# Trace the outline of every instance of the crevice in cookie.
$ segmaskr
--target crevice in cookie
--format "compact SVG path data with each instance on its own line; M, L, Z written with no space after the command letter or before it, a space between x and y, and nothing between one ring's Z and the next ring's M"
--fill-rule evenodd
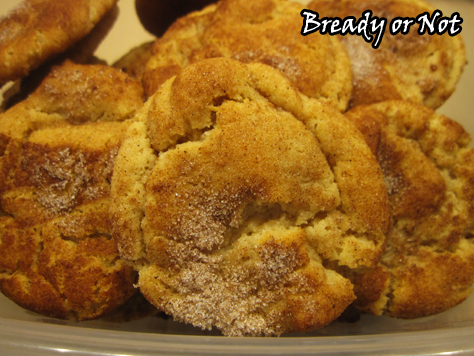
M35 262L34 266L31 266L36 270L37 270L39 265L40 264L39 259L41 255L44 250L43 231L41 227L40 226L38 227L39 231L38 234L39 238L39 242L37 248L37 250L34 257L35 258ZM36 228L33 228L34 231L36 231Z
M76 235L66 235L62 233L60 233L60 238L65 241L69 241L72 242L77 245L78 244L82 241L90 239L95 239L106 238L104 239L109 240L112 238L110 234L100 233L97 232L86 236L80 237Z
M199 142L204 141L208 133L215 129L218 124L217 120L219 108L227 102L241 103L247 98L231 98L227 95L224 95L213 98L211 104L207 107L208 111L208 123L205 127L189 129L187 131L185 134L178 136L178 135L170 137L170 141L175 143L169 145L166 149L158 151L154 150L157 155L160 153L171 151L175 149L181 144L185 144L189 142ZM152 133L148 132L148 137L151 137Z
M214 117L211 116L211 120L213 122L212 126L214 126L216 124L216 120L215 111L218 107L222 106L225 101L229 101L242 102L234 99L232 99L227 95L221 95L223 96L214 97L212 100L212 104L211 109L214 109L211 111L211 115L214 113Z
M15 219L15 216L11 213L8 212L4 210L1 204L0 205L0 218L5 217L9 217L13 219Z
M315 214L315 215L311 220L311 222L312 224L317 223L321 221L326 219L328 216L330 212L326 211L320 211ZM304 225L303 227L305 227Z
M4 156L6 150L11 140L11 138L5 135L0 133L0 158Z
M284 214L287 218L287 212L283 207L281 203L260 203L254 202L247 205L244 210L242 214L242 222L239 224L242 226L248 226L250 222L260 224L273 220L279 220Z

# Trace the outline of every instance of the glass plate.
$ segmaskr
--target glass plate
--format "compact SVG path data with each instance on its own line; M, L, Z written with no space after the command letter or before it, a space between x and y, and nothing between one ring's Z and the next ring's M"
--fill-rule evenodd
M173 355L290 355L429 355L474 354L474 295L453 309L435 316L411 320L402 320L364 315L355 323L335 322L323 329L311 333L286 335L279 338L231 338L220 336L219 331L204 331L159 315L154 315L131 321L112 321L111 318L84 322L65 321L44 317L21 308L0 294L0 355L53 355L57 354L80 355L148 355L152 354ZM97 56L112 63L132 48L154 38L141 27L134 9L134 0L119 0L120 15L113 28L96 52ZM454 94L438 112L458 121L473 135L474 131L474 73L473 64L468 64ZM474 2L459 0L430 1L448 17L457 10L464 20L462 26L468 59L474 62ZM0 14L4 14L21 0L0 0Z

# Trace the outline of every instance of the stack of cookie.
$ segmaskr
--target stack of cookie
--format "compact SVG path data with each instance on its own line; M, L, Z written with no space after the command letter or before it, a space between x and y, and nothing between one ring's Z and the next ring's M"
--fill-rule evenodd
M377 51L357 36L300 35L302 5L282 0L223 0L177 20L155 43L140 46L113 66L65 63L53 68L33 94L0 115L0 229L0 287L7 296L26 308L55 317L82 319L97 317L122 305L137 287L149 302L175 319L206 329L217 328L229 336L279 335L294 331L307 331L327 325L352 305L369 314L411 318L437 314L460 303L469 295L474 278L474 157L469 136L458 123L433 112L452 94L466 60L460 36L387 35ZM393 1L319 0L307 5L322 16L359 16L366 6L388 19L432 10L422 2Z

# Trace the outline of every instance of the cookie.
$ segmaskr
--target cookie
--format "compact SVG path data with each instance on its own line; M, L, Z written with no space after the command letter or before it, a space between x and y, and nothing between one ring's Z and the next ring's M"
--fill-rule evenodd
M131 77L137 80L141 81L145 67L151 56L151 47L154 42L147 42L133 48L114 63L112 65L113 67L121 70L128 74Z
M352 87L352 77L349 59L340 41L336 37L318 35L301 37L301 5L287 1L273 0L254 1L250 0L224 0L215 5L211 5L199 12L195 12L180 19L159 39L155 42L152 49L153 55L147 65L143 78L143 84L147 96L152 95L164 81L179 73L189 64L207 58L224 57L238 60L244 63L263 63L280 70L304 95L325 101L344 111L350 98Z
M392 209L393 225L387 237L387 247L377 268L371 272L357 277L356 284L357 303L361 309L376 314L383 314L403 318L416 318L440 313L462 302L471 293L471 286L474 281L474 167L474 151L470 146L470 137L459 124L444 116L438 115L432 110L422 105L401 101L390 101L352 109L346 115L362 132L381 165Z
M137 273L120 259L116 244L111 235L110 194L110 182L118 149L134 114L143 104L143 91L140 84L115 69L100 65L80 66L67 61L63 66L55 67L36 91L25 100L0 115L0 290L16 303L32 311L52 317L81 320L95 318L119 307L136 291L133 286Z
M122 257L132 263L139 272L138 286L148 301L176 319L206 329L217 327L226 335L277 335L292 331L305 331L324 326L336 318L354 299L351 282L338 273L328 268L325 264L335 263L353 269L375 267L382 253L389 220L388 200L379 166L359 132L333 107L302 95L278 70L260 63L246 64L223 57L201 61L189 66L165 83L145 104L128 130L117 157L112 182L114 220L113 231Z
M374 16L384 17L389 21L380 46L376 50L360 36L352 35L339 36L350 57L354 81L353 95L351 101L351 106L375 103L387 100L405 100L422 104L434 109L440 107L452 94L461 75L466 61L464 45L460 35L451 36L447 33L440 35L418 35L418 24L412 25L407 35L391 35L388 27L392 19L396 17L410 17L415 18L426 11L431 15L435 9L421 0L338 0L334 1L320 0L314 0L307 7L319 13L319 18L328 17L338 17L342 19L348 16L352 16L358 19L362 16L363 11L368 9L372 11Z
M89 33L100 20L115 4L117 0L100 0L96 1L82 0L63 1L45 0L25 0L0 20L0 85L27 76L30 71L59 53L63 52Z
M31 70L26 77L16 80L8 89L3 92L3 96L2 109L6 110L19 102L25 99L36 90L50 72L53 66L57 66L68 60L78 64L106 64L106 62L94 56L95 51L113 25L118 14L118 9L116 6L108 12L104 16L87 35L63 52L57 55L53 58L41 64L36 68Z

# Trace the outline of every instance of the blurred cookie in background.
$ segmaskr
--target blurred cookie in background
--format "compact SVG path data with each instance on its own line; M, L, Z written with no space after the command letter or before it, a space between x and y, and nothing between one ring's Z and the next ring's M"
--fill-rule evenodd
M343 43L350 57L354 80L354 85L350 107L365 104L369 104L387 100L405 100L422 104L434 109L440 107L452 94L461 75L466 62L465 48L460 35L451 36L447 33L440 35L417 34L418 24L412 25L408 34L391 35L388 26L393 18L398 17L404 18L409 17L415 18L421 14L427 12L431 15L436 8L420 0L314 0L306 7L320 14L318 18L329 17L338 17L342 19L350 15L359 20L364 10L372 10L373 16L384 17L389 21L379 48L375 49L360 36L354 35L337 36Z
M15 81L12 86L3 91L3 100L2 105L3 111L25 99L36 90L36 89L50 72L53 66L59 65L68 60L78 64L108 64L102 59L97 58L94 54L96 50L113 26L118 16L118 9L115 5L111 10L106 13L88 34L77 42L73 44L64 51L54 56L50 59L40 64L37 68L33 69L24 77Z
M88 34L101 19L114 7L116 0L100 0L91 2L87 0L61 1L43 0L25 0L8 13L0 22L0 85L25 77L34 69L49 59L69 48Z

